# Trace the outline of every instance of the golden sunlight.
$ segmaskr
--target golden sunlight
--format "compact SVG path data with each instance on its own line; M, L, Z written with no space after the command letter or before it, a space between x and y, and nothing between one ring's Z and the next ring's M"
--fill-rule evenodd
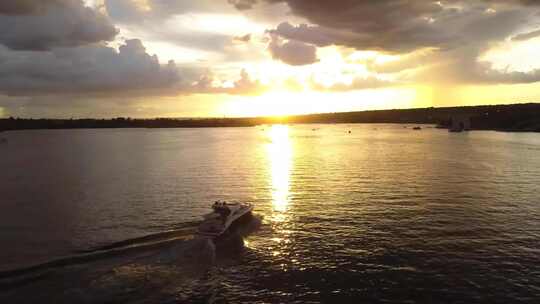
M175 27L192 30L198 32L217 33L234 35L238 35L240 33L244 33L248 28L252 32L264 32L266 29L264 25L252 21L244 16L240 15L209 13L204 14L200 13L190 13L192 14L179 15L172 18L167 22L167 26L172 28Z
M427 104L419 87L395 87L397 88L377 89L371 89L343 92L330 92L308 91L301 92L281 91L271 91L265 94L259 96L239 97L229 99L220 110L219 114L229 117L279 116L320 113L354 111L384 109L390 109L407 108Z
M137 8L138 10L142 11L147 12L152 10L151 4L149 0L133 0L133 2Z
M503 71L513 72L514 71L529 72L534 70L540 68L540 59L537 55L540 44L540 38L536 38L524 41L507 41L488 51L479 59L492 63L494 68Z
M267 151L270 163L272 191L272 199L273 209L276 211L282 212L286 211L289 201L290 173L292 162L292 155L293 151L289 135L289 127L285 125L273 125L268 132L268 137L271 142L267 146Z

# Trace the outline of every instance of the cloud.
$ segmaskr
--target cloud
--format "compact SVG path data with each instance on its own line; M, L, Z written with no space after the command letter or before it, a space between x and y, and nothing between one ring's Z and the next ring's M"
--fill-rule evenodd
M416 69L438 63L441 59L441 50L433 48L429 48L427 49L421 49L410 53L404 54L395 59L379 62L374 58L369 58L356 61L352 63L364 64L369 71L380 74L387 74L400 73L412 69Z
M250 42L251 38L251 34L244 34L246 35L239 36L235 36L233 37L233 41L238 42Z
M0 38L0 43L14 50L48 50L55 47L72 47L112 40L117 35L117 30L107 17L89 7L85 7L81 1L73 0L49 0L47 1L24 1L11 5L1 4L0 11L7 14L0 15ZM13 1L8 0L8 4Z
M533 31L516 35L512 37L512 41L523 41L538 37L539 35L540 37L540 30L537 30Z
M491 62L481 61L477 60L486 49L478 46L470 46L459 49L433 52L425 55L429 59L430 65L422 65L410 71L402 70L399 74L400 80L413 83L440 84L448 83L467 84L507 84L532 83L540 81L540 70L534 70L527 72L523 72L495 69ZM415 60L421 60L419 56Z
M334 43L333 35L329 33L329 29L325 30L318 26L303 24L296 26L291 25L289 22L282 22L274 29L267 31L272 34L283 37L287 39L291 39L303 41L322 47L330 45Z
M236 8L240 10L245 10L252 9L257 2L257 0L227 0L228 2L229 3L233 5Z
M146 26L148 21L160 23L165 21L172 16L194 13L218 13L222 14L228 11L234 11L226 1L203 0L191 1L159 0L102 0L103 4L103 8L114 21L135 26Z
M0 61L2 65L0 72L0 93L7 95L19 95L23 96L42 95L91 95L108 94L117 96L130 94L149 95L153 94L162 95L180 90L180 74L173 61L161 66L156 55L151 56L147 53L141 41L136 39L127 41L116 50L110 47L100 45L84 46L73 48L60 48L45 52L28 51L24 52L16 52L0 47Z
M381 1L343 1L339 2L321 1L286 1L293 12L309 20L312 24L300 24L295 26L288 23L283 23L269 31L287 39L293 39L318 46L337 45L363 50L376 50L397 53L404 53L423 48L456 48L469 43L487 42L505 38L513 33L532 19L530 10L516 5L508 5L489 12L490 5L478 1L472 2L451 1L454 5L437 4L436 2L420 1L385 0Z
M284 43L277 35L271 34L271 40L268 45L268 49L273 59L282 61L287 64L296 66L307 65L312 64L318 62L317 53L317 48L313 45L298 41L294 40L290 40Z
M157 0L102 0L101 8L120 28L125 37L144 39L149 44L162 44L188 49L192 52L204 51L214 58L223 58L229 50L240 44L238 39L249 39L250 35L239 37L237 33L242 33L247 27L237 25L248 22L235 9L224 0L220 1L209 0L187 1ZM252 27L248 29L255 31Z
M60 5L66 4L72 2L71 0L43 0L39 1L31 0L3 0L0 4L0 15L23 15L43 13L46 10L51 6Z
M527 73L495 68L489 63L481 61L482 55L502 41L521 41L539 36L540 0L453 0L431 1L409 0L220 0L177 1L173 0L0 0L0 94L12 95L13 99L30 98L29 105L42 97L67 103L74 99L87 100L134 98L138 96L176 96L180 94L232 94L255 95L270 89L267 84L255 79L245 70L231 77L239 67L255 68L270 56L276 60L292 66L306 66L324 59L330 49L344 54L353 50L373 50L397 56L395 61L364 60L355 64L347 61L338 78L350 80L327 86L306 79L308 70L314 70L331 78L335 74L326 72L334 68L321 64L305 69L292 69L303 75L300 83L285 81L284 87L299 90L342 91L398 85L405 83L489 83L524 83L540 81L540 73L535 70ZM173 61L163 64L146 50L141 40L136 39L106 44L117 37L118 28L125 37L142 39L154 50L183 62L195 58L180 69ZM292 75L279 75L272 79L274 87L279 88L280 80ZM96 3L93 9L83 3Z
M231 84L215 79L214 75L209 71L201 76L198 81L194 82L188 91L191 93L221 94L242 95L257 95L269 89L267 86L263 85L260 81L252 79L246 70L242 69L240 72L240 78Z
M366 77L355 77L350 83L346 83L338 82L333 84L329 86L325 86L311 79L310 83L310 87L318 91L335 91L339 92L344 91L350 91L368 89L373 89L385 87L394 86L398 84L394 82L383 80L373 76Z
M285 22L268 31L279 38L292 40L321 47L335 45L360 50L373 50L402 56L399 60L387 63L364 62L370 71L377 73L395 73L410 81L435 81L470 83L508 83L535 82L539 80L535 71L529 73L513 72L493 69L491 65L480 61L480 56L491 47L513 35L513 40L529 39L539 35L538 31L515 35L535 25L538 20L540 5L540 1L520 0L479 0L471 1L451 0L443 1L383 0L378 1L356 0L335 1L325 0L265 0L271 3L287 3L293 15L305 18L309 23L292 24Z

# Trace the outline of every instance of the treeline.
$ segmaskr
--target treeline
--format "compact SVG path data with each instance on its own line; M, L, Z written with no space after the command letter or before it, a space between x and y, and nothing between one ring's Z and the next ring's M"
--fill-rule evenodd
M436 124L442 127L447 127L453 117L460 116L470 118L472 129L482 129L516 131L540 131L540 104L529 103L525 104L482 106L431 108L392 110L386 110L300 115L285 117L228 118L175 119L171 118L141 119L134 119L121 117L112 119L30 119L16 118L0 119L0 130L45 129L107 128L190 128L213 127L248 127L262 124L281 123L399 123Z
M191 128L214 127L226 127L253 126L257 124L252 119L246 118L220 118L198 119L177 119L167 118L145 119L136 119L120 117L111 119L33 119L15 118L11 117L7 119L0 119L0 130L48 129L76 129L99 128Z
M428 124L435 124L441 127L449 127L453 117L466 117L470 119L472 128L478 130L532 131L540 132L540 103L528 103L526 104L498 105L476 106L432 108L426 108L395 110L381 110L354 112L321 114L306 115L289 117L289 120L298 123L405 123Z

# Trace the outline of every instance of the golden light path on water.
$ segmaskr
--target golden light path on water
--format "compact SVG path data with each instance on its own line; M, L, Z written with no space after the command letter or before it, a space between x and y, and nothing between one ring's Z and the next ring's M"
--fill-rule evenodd
M288 235L292 232L287 228L289 225L289 216L287 212L289 208L290 198L290 178L293 159L293 148L289 132L289 127L285 125L273 125L268 132L268 136L270 141L267 145L267 149L271 182L272 208L272 214L270 219L273 230L276 234L271 239L275 245L270 247L273 256L284 258L290 254L285 248L290 241ZM286 271L286 265L284 262L281 266Z
M271 177L272 195L272 202L273 210L279 212L283 212L287 211L289 200L290 173L292 162L292 146L289 134L289 127L285 125L273 125L268 132L270 142L267 146Z

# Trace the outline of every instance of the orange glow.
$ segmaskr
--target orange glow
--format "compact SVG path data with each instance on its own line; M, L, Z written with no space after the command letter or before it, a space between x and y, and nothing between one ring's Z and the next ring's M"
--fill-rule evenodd
M256 96L247 98L237 98L229 100L223 107L223 115L230 117L276 116L282 116L302 114L334 112L343 112L347 111L414 107L421 103L418 99L420 91L414 88L392 88L388 89L365 90L344 92L329 92L307 91L301 92L279 91L272 91L260 96Z

